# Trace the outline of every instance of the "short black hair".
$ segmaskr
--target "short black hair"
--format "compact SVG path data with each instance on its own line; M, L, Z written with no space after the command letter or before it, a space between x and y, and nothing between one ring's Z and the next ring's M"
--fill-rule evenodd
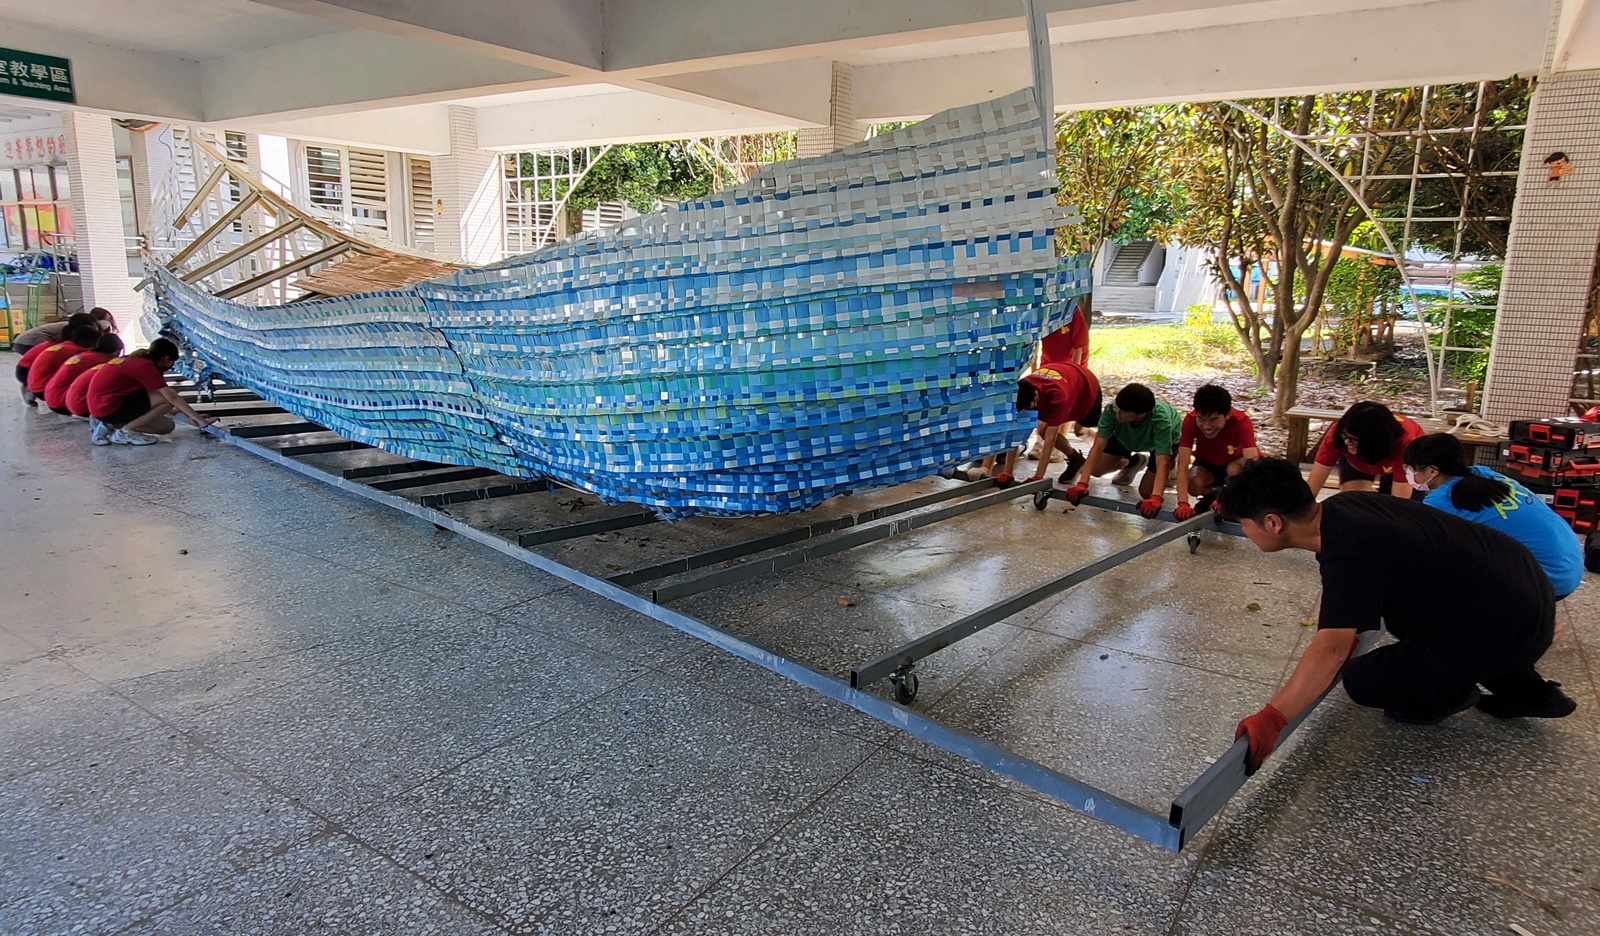
M112 332L105 332L100 335L93 348L97 352L110 355L114 357L120 355L124 348L124 343L118 335Z
M1194 410L1198 413L1204 415L1226 415L1231 413L1233 403L1230 392L1224 387L1213 384L1206 384L1197 389L1194 396Z
M153 359L170 359L176 361L180 356L179 350L175 343L165 338L156 338L149 346L149 356Z
M1151 413L1155 406L1155 395L1149 388L1142 384L1136 383L1130 383L1121 388L1117 394L1114 401L1116 407L1121 411L1138 415Z
M81 348L90 349L95 347L102 332L93 324L76 326L68 329L66 339Z
M1315 503L1315 495L1302 475L1298 466L1285 459L1277 458L1263 458L1248 463L1230 480L1219 496L1219 503L1225 515L1234 519L1249 519L1259 522L1266 514L1275 513L1292 520L1300 520L1309 515Z
M1376 463L1394 456L1396 445L1404 434L1404 429L1391 410L1382 404L1372 401L1361 401L1351 406L1333 427L1334 441L1342 448L1340 433L1347 434L1357 440L1357 453L1361 459L1370 463Z
M1037 388L1025 378L1018 380L1017 385L1016 410L1021 411L1034 410L1038 409L1038 395Z
M68 316L65 327L67 332L71 332L74 329L85 326L95 328L98 332L98 327L96 321L90 313L82 312L75 312Z

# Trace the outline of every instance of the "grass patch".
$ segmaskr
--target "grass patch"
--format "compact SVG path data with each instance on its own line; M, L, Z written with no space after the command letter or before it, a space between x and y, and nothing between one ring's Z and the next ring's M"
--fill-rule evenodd
M1096 373L1146 377L1156 382L1170 374L1206 374L1218 372L1237 374L1253 374L1251 361L1233 330L1226 325L1191 324L1099 326L1092 328L1089 368Z

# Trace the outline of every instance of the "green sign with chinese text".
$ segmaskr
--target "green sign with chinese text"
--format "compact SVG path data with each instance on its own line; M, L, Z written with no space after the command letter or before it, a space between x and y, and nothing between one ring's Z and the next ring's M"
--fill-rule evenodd
M69 60L62 58L0 47L0 93L66 103L76 103Z

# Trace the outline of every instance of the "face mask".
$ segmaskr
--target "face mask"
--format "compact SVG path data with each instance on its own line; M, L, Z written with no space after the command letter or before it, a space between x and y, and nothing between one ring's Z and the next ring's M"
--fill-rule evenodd
M1429 488L1428 484L1418 480L1414 471L1408 466L1406 469L1406 475L1408 483L1415 489L1426 492Z

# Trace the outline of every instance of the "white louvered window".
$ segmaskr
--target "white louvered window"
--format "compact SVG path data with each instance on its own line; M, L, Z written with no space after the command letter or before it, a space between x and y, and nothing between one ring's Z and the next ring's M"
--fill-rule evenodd
M359 237L360 229L384 233L388 231L388 156L383 152L309 144L304 147L306 194L311 205L348 218Z
M420 251L431 252L435 250L435 233L436 211L433 193L431 171L431 160L426 157L408 156L406 161L410 190L412 232L412 246Z
M387 156L380 152L352 149L348 151L349 214L360 225L387 231L387 211L388 203L387 180Z
M318 146L306 146L305 154L308 199L312 205L343 213L345 209L343 163L342 154L338 149Z

